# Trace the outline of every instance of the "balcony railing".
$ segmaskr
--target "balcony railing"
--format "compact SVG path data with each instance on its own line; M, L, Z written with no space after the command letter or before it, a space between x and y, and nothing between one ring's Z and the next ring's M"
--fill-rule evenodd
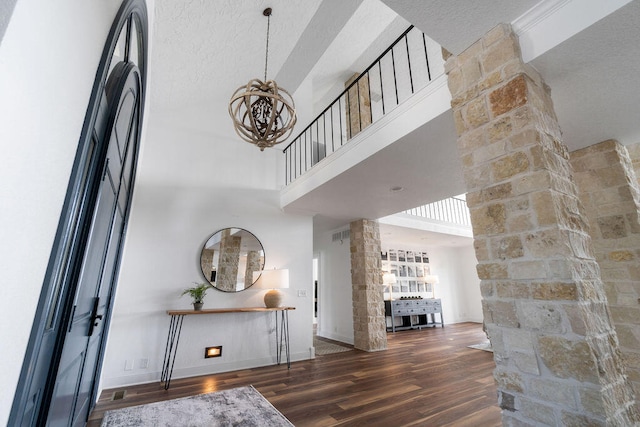
M465 200L453 197L455 198L450 198L404 211L404 213L429 219L451 223L462 226L471 227L470 216Z
M433 79L427 47L432 42L419 30L411 26L366 69L287 146L284 150L286 168L285 173L285 185L289 184L310 169L321 160L336 151L367 126L379 119L426 85Z

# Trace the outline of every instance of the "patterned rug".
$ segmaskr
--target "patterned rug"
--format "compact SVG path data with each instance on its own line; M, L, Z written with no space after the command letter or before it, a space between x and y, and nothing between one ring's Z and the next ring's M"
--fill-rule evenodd
M314 340L315 354L318 355L324 355L343 352L350 351L354 348L340 345L329 342L319 339L314 336Z
M274 426L279 427L294 427L277 409L251 386L217 392L120 409L106 412L101 427L146 426L155 426L172 427L187 426L191 427L208 426L224 427L231 426L254 427Z

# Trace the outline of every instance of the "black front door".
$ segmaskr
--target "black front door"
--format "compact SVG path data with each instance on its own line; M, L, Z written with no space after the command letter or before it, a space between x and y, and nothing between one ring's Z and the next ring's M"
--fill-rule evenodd
M133 159L135 148L140 97L140 77L138 69L132 64L122 62L116 65L107 82L106 97L108 107L108 120L104 141L96 141L97 146L106 146L106 157L100 181L96 205L76 291L72 313L65 339L48 416L48 422L53 425L84 425L93 402L93 388L99 372L97 370L103 344L105 318L108 314L122 241L124 221L130 198Z
M67 426L84 425L95 400L124 237L134 183L143 111L146 68L147 24L145 0L124 0L111 28L98 69L53 247L9 420L10 426Z

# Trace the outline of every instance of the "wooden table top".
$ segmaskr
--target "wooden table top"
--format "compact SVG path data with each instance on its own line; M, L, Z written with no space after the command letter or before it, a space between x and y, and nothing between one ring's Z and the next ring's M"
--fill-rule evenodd
M295 310L295 307L277 307L273 308L261 307L240 307L238 308L224 308L204 309L196 311L192 309L182 310L167 310L166 313L171 316L180 315L191 315L214 314L228 313L251 312L269 312L278 311Z

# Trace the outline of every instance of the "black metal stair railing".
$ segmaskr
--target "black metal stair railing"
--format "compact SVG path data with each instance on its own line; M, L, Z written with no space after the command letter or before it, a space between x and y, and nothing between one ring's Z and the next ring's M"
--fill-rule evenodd
M427 52L427 37L419 30L411 26L402 34L327 107L283 150L285 157L285 185L289 184L309 170L321 160L336 151L369 125L379 119L425 86L432 80L431 69Z

